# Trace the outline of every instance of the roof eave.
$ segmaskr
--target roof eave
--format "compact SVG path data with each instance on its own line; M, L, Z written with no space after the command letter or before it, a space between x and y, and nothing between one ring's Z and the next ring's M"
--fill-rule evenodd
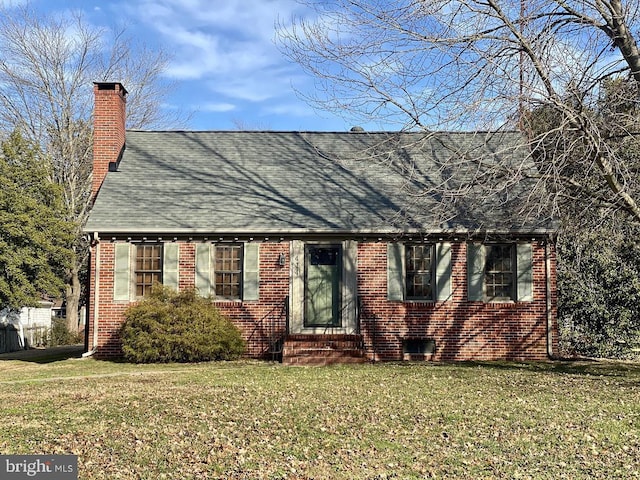
M512 228L508 229L500 228L493 229L489 228L476 229L460 228L448 228L408 229L388 228L366 229L306 229L302 228L292 229L261 229L223 230L199 228L149 228L139 229L121 228L85 229L84 232L103 239L111 237L119 238L126 237L160 237L165 238L206 237L210 240L221 238L262 238L321 237L378 237L393 238L418 235L423 236L436 236L451 237L458 236L469 237L518 236L547 237L557 234L557 229L536 227L534 228Z

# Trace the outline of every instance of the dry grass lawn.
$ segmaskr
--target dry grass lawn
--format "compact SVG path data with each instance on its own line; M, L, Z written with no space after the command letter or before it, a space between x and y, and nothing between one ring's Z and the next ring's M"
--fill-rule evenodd
M13 360L0 362L0 413L5 422L0 432L0 451L4 454L78 454L80 479L401 479L440 478L623 479L640 477L640 365L608 362L529 364L501 363L473 364L386 364L316 368L284 367L278 364L243 362L184 365L133 365L92 360L71 359L42 364Z

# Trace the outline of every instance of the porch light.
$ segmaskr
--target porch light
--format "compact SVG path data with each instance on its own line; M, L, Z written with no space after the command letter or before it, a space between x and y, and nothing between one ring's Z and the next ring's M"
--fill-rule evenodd
M278 265L281 266L281 267L285 265L286 261L286 257L284 253L280 253L278 259Z

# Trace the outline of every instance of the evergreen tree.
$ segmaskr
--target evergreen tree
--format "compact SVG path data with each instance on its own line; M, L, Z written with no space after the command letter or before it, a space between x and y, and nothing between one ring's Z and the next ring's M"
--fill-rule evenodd
M73 240L73 225L64 220L64 207L61 188L52 181L50 164L44 159L39 148L26 140L19 131L14 131L0 146L0 307L18 308L34 305L45 295L54 296L61 294L64 283L64 275L73 259L73 253L69 247Z
M38 12L28 0L24 2L0 2L0 132L10 132L16 125L28 140L36 142L51 161L53 181L61 186L66 209L63 217L75 224L74 261L69 266L64 277L66 284L64 295L67 326L70 331L76 332L83 320L78 316L84 293L83 277L86 273L89 250L82 231L90 210L89 194L91 189L93 81L120 81L127 87L127 128L157 128L161 126L180 127L179 115L162 109L162 100L173 87L161 75L167 66L168 56L160 49L151 50L128 36L125 28L101 27L88 22L79 11L68 12L64 15Z

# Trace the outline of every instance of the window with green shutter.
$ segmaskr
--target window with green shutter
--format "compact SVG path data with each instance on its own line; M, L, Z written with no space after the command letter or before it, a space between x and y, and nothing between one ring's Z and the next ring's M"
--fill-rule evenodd
M200 295L205 296L211 295L220 300L236 300L251 301L259 299L259 243L233 244L217 244L201 243L196 246L196 287Z
M179 245L175 243L117 243L115 247L114 286L114 301L129 301L148 295L154 283L161 283L174 289L179 290Z
M405 300L442 301L449 300L451 295L451 243L444 242L442 243L388 243L387 248L387 296L389 300L401 301Z
M532 248L531 243L501 243L491 244L469 243L467 247L467 262L468 296L469 300L490 302L511 301L528 302L533 301Z

